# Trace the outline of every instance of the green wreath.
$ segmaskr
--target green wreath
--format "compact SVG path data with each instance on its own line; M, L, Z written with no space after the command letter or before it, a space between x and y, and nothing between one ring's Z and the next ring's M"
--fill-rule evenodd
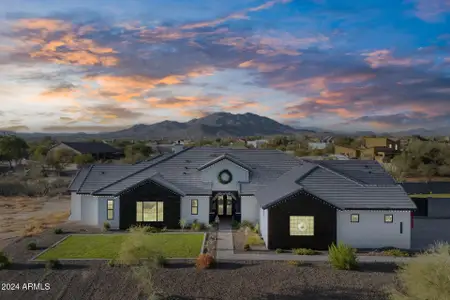
M218 176L218 181L222 184L227 184L231 182L232 180L232 175L230 171L225 169L220 172ZM226 175L227 177L227 179L225 179L224 180L223 175Z

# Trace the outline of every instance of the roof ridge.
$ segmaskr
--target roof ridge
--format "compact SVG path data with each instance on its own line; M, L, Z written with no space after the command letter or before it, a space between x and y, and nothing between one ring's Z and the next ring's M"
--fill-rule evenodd
M96 164L92 164L89 168L88 172L83 180L80 185L76 192L77 194L79 190L80 191L87 179L90 173L95 165Z
M188 150L194 148L192 147L188 147L171 155L155 163L138 170L138 171L135 172L130 174L111 183L99 189L95 190L92 194L94 194L115 184L131 177L137 174L149 169L154 166L174 157Z

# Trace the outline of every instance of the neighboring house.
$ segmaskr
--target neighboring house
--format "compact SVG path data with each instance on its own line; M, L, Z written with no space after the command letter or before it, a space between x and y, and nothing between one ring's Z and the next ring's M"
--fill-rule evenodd
M149 161L134 165L93 165L80 170L70 185L71 197L71 219L90 225L100 226L108 221L113 229L126 229L136 224L172 228L178 228L180 219L210 223L218 216L222 222L228 220L247 221L259 223L262 238L269 249L284 248L303 248L325 249L333 243L342 242L358 248L398 247L410 248L410 238L411 210L417 208L399 184L375 161L339 160L310 161L302 160L277 150L215 148L210 147L192 147L173 154L160 155Z
M184 143L183 141L176 141L176 142L168 144L149 143L146 145L151 148L153 152L161 154L170 153L175 153L185 148Z
M334 143L334 137L332 136L327 136L323 138L319 141L322 143L331 144L329 143Z
M345 156L349 158L359 158L360 156L360 151L359 149L355 149L350 147L335 145L334 147L335 151L335 155L341 155Z
M255 148L259 148L263 145L268 143L268 140L262 139L258 140L250 141L246 141L246 145L249 146L253 146Z
M388 138L382 137L364 137L363 143L360 147L354 148L335 145L335 154L345 155L351 158L356 158L364 160L376 160L382 163L389 162L394 156L400 152L401 145L400 141Z
M75 155L84 154L91 154L96 160L105 159L117 159L123 156L123 152L120 150L113 147L112 146L102 142L61 142L61 143L53 147L49 151L49 153L53 153L58 150L63 149L67 149L73 151Z
M413 214L418 217L439 218L450 218L450 182L433 182L408 182L402 183L402 186L416 205L417 209Z

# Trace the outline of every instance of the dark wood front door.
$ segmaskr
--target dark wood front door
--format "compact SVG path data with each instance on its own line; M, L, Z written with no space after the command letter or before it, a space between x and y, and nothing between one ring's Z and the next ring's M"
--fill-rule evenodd
M233 200L231 196L224 195L220 195L217 199L217 215L220 217L231 217L233 214Z

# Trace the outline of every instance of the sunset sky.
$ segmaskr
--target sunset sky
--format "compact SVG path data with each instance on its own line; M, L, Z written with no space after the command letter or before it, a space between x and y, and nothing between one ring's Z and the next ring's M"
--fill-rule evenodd
M321 127L326 129L392 131L419 127L432 128L450 126L450 0L226 0L94 0L1 0L0 13L0 130L64 132L90 132L115 130L139 123L155 123L166 119L184 121L218 111L237 113L253 112L296 127Z

